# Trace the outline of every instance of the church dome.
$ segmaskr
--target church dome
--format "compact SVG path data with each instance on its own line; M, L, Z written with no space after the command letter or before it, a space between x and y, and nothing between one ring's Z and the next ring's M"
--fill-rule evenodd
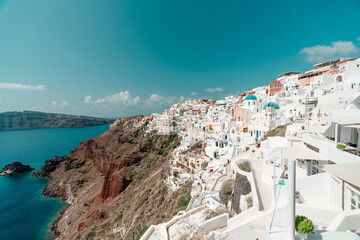
M248 95L245 99L245 101L248 100L257 100L256 96L252 95Z
M266 109L268 107L274 107L275 109L279 109L279 105L276 103L273 102L269 102L265 104L263 108L264 109Z

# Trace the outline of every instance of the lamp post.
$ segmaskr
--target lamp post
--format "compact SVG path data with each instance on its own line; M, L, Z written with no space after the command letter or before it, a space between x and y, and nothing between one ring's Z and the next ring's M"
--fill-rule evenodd
M289 159L288 162L288 182L287 191L288 197L287 195L288 200L288 204L287 208L288 216L287 220L288 224L288 239L291 240L295 240L295 198L296 178L296 160L294 159Z
M339 133L338 135L339 126L338 123L335 123L335 132L334 130L335 134L335 147L337 147L339 139L338 138Z
M272 193L273 197L273 202L275 205L276 201L276 167L275 169L276 162L276 158L274 158L273 165L273 195Z

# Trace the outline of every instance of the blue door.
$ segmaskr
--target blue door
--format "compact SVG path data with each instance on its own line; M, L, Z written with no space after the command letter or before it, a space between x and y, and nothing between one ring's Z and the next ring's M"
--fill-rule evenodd
M256 136L258 139L259 135L259 131L256 131Z

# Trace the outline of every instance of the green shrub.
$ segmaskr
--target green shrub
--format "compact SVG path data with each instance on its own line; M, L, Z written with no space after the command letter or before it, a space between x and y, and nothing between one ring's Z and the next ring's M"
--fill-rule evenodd
M312 221L306 217L305 216L301 216L297 215L295 218L295 228L298 233L303 234L307 234L305 233L312 234L313 234L314 226Z
M220 190L219 195L220 201L225 204L226 208L229 201L232 197L232 193L234 188L234 181L231 179L229 179L223 183Z
M216 209L210 213L210 215L206 218L209 219L216 217L225 213L228 213L229 217L229 218L233 217L233 213L229 210L225 208L218 208Z
M176 134L173 134L169 135L169 137L166 143L166 146L170 146L170 144L174 141L178 140L179 137L178 134L174 133Z
M339 150L343 150L347 147L346 146L342 144L338 144L337 147Z
M187 196L182 196L178 199L176 208L180 210L185 210L187 207L191 199L191 196L189 195L185 195Z
M239 163L238 166L242 171L249 172L251 171L251 163L249 161L246 161Z
M253 200L252 196L247 196L249 197L245 197L247 198L245 199L247 203L248 206L251 207L253 206Z
M297 215L295 218L295 228L297 232L299 232L298 229L298 227L299 223L306 219L308 219L304 216Z
M138 240L140 239L142 235L146 232L149 227L147 226L143 226L145 227L141 228L141 230L137 233L136 238Z

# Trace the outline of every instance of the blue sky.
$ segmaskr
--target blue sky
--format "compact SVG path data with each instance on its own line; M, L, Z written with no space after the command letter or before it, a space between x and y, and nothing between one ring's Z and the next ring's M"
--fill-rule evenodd
M16 110L34 110L98 116L121 117L162 111L173 103L192 98L220 98L230 94L240 93L249 88L269 84L278 74L288 71L304 71L310 69L315 62L340 57L360 57L360 0L336 1L244 1L218 1L120 0L76 0L58 0L6 1L0 0L0 112Z

